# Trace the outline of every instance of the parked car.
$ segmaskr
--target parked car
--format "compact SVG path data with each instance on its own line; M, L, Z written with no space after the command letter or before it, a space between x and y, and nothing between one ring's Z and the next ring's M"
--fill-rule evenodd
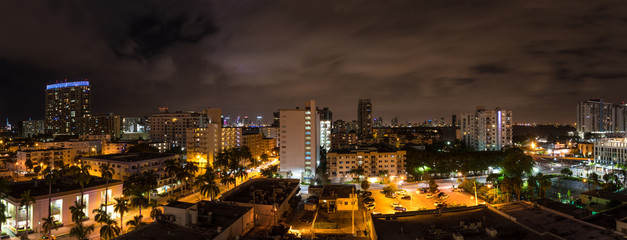
M375 204L369 204L364 206L367 210L371 210L375 208Z
M397 193L396 194L400 196L404 196L408 194L407 193L405 190L399 190L395 192Z
M367 203L371 203L375 202L374 198L370 197L368 197L364 199L364 202Z
M392 207L402 207L402 205L398 202L394 202L390 205L392 205Z
M412 199L410 195L406 195L401 198L402 199L407 200L411 200Z
M406 211L406 208L402 207L395 207L394 209L395 211L404 212Z
M420 188L422 189L418 189L417 192L418 194L422 194L427 193L429 192L429 188Z
M387 193L385 196L385 197L390 198L396 198L396 194L394 193Z
M434 204L434 206L435 206L446 204L444 202L440 201L436 201Z
M429 199L434 197L435 195L430 193L426 195L426 198Z
M442 200L449 198L449 195L448 194L444 194L445 195L441 195L439 198Z
M452 187L452 192L463 192L463 189L455 187L453 189Z
M367 197L368 197L372 196L372 192L368 191L365 191L362 195L362 196Z

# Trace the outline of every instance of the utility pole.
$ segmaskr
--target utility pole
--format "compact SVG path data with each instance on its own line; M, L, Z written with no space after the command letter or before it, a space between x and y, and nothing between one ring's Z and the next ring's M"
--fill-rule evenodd
M356 197L355 194L355 188L352 188L351 202L352 206L351 205L352 221L352 234L355 235L355 217L354 215L356 203L355 202Z
M473 181L475 193L475 200L477 206L478 204L477 194L476 179Z

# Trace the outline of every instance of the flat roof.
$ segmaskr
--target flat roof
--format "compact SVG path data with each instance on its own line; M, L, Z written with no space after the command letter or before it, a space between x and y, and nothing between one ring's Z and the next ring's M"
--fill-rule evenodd
M532 205L525 202L515 202L498 206L498 210L499 210L515 218L516 221L538 232L549 232L566 239L623 239L622 237L608 234L605 228L581 221L573 218L569 218L538 207L533 207Z
M49 148L45 149L36 149L22 150L17 151L19 152L34 152L51 151L60 150L73 149L71 148Z
M159 222L154 222L145 226L120 236L113 239L122 240L173 240L194 239L192 240L201 239L212 239L211 234L185 227L174 224L161 222L157 221Z
M253 203L253 199L259 204L271 205L275 203L280 204L284 202L289 195L294 189L299 187L299 179L285 179L263 178L256 178L248 181L234 189L231 190L224 194L220 198L221 201L247 203ZM258 191L261 193L254 195ZM272 194L276 192L276 195Z
M8 184L8 187L10 190L9 196L15 199L21 199L21 196L25 191L30 190L31 197L44 196L48 196L49 188L44 179L38 179L29 181L13 182ZM52 186L52 194L67 192L76 190L80 190L80 185L74 182L74 176L65 176L57 179L55 183ZM93 187L100 186L104 187L106 183L105 179L98 177L92 176L89 182L84 187L85 189ZM110 187L122 181L109 179L109 185Z
M128 153L114 154L95 156L90 157L86 157L85 160L103 160L123 162L135 162L160 158L175 156L177 154L167 153L162 153L142 152L135 153Z
M615 193L602 190L595 190L597 189L581 193L582 195L586 195L605 199L614 200L618 200L622 202L627 202L627 195L619 193Z
M214 236L218 234L217 230L220 226L224 230L233 224L245 214L253 209L252 207L237 206L232 204L208 201L201 201L197 203L199 218L197 224L193 225L193 228L206 232ZM207 217L211 211L211 221L209 222Z
M492 239L516 239L526 240L549 239L555 239L548 235L542 236L535 233L521 226L486 208L459 212L443 213L439 215L430 214L426 215L419 215L403 217L398 217L388 220L384 218L373 218L373 222L377 236L381 239L413 240L422 237L425 239L451 239L452 233L460 233L465 240L476 240L490 239L482 228L492 228L497 231L497 237ZM459 225L462 220L466 226L472 223L481 222L482 226L478 233L464 232L463 226ZM439 234L430 234L428 229L438 229L442 232Z
M183 202L179 201L175 201L175 202L170 203L165 206L169 207L183 209L187 209L195 205L194 203Z
M342 198L350 198L351 193L356 193L355 189L355 185L346 185L334 184L332 185L324 185L323 188L320 198L320 200L324 200Z

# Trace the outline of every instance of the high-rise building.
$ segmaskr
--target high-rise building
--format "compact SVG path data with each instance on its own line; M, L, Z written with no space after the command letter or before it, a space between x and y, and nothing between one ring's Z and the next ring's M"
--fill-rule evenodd
M22 136L25 137L32 137L40 134L44 134L45 132L44 121L42 120L29 120L27 121L23 121L22 124Z
M613 107L613 115L614 131L619 132L627 132L627 103L623 102L619 104L615 104Z
M394 127L398 127L398 117L394 117L391 121L391 126Z
M613 127L612 120L612 103L606 103L601 99L591 99L578 103L577 108L577 130L580 134L590 132L605 132L612 131Z
M312 182L315 176L315 172L319 158L319 132L318 128L319 124L319 116L316 112L315 100L310 100L305 103L305 108L287 109L279 109L280 121L280 168L281 174L288 175L291 173L291 177L300 179L306 182Z
M113 138L117 139L121 137L122 131L122 117L118 115L108 114L102 115L96 115L85 117L83 120L83 133L91 135L109 135Z
M144 117L126 117L122 119L122 132L127 133L142 133L146 132L147 128L147 119Z
M477 107L477 111L473 113L462 113L460 126L462 134L462 141L465 143L466 147L478 151L497 151L503 148L512 146L512 111L498 109L492 110L487 110L483 107Z
M332 120L332 113L327 106L324 108L318 111L318 112L320 116L320 128L319 126L320 134L320 147L321 147L326 150L324 151L329 151L331 147L331 142Z
M186 148L187 136L186 138L187 129L194 128L206 127L207 123L207 116L203 114L195 112L178 112L174 113L163 112L151 115L148 120L150 128L150 140L154 142L164 142L170 146L175 147L181 147L184 151Z
M90 116L91 112L91 98L90 85L89 81L78 81L74 82L66 82L46 85L45 94L45 124L46 132L51 134L78 135L84 132L81 128L81 122L84 117Z
M457 127L458 125L457 119L457 115L452 115L452 119L451 124L452 127Z
M373 119L372 116L372 105L370 99L359 99L358 106L358 133L361 138L369 138L372 134Z

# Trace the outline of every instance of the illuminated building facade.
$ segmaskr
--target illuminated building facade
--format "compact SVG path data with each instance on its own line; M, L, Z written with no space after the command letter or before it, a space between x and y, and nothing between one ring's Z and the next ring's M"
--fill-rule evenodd
M512 147L512 111L498 109L492 110L487 110L482 107L477 107L477 111L473 113L465 113L461 114L460 125L462 136L462 140L467 148L477 151L498 151L505 147Z
M22 136L25 137L32 137L40 134L44 134L45 132L45 125L43 120L29 120L27 121L23 121L22 124Z
M331 146L331 142L332 122L332 113L329 109L329 108L326 107L318 111L320 116L320 146L328 152L330 150Z
M173 147L180 147L185 151L187 147L187 136L186 138L187 129L194 128L198 128L206 125L207 121L207 117L201 113L193 112L185 112L169 113L166 112L154 114L148 118L150 129L150 140L154 142L164 142Z
M315 175L315 171L319 158L319 132L318 128L319 124L319 116L316 112L315 100L307 100L304 108L288 109L280 109L280 155L280 168L281 174L288 175L291 173L291 178L295 178L300 179L306 182L314 179Z
M90 116L91 112L91 98L90 85L89 81L77 81L75 82L69 82L50 84L46 86L45 95L45 124L46 132L51 134L78 135L82 133L81 122L84 117Z
M84 133L91 135L109 135L115 139L119 139L122 134L122 117L118 115L108 114L104 115L95 115L89 116L84 118Z
M337 182L350 181L359 174L351 173L351 169L358 169L363 170L363 176L367 178L375 178L380 177L380 173L387 172L388 176L393 179L402 177L406 179L406 173L405 169L406 159L406 151L380 151L374 148L364 149L343 150L337 151L333 150L327 154L327 166L329 178L333 181Z
M601 99L591 99L584 101L580 102L577 106L577 130L579 133L594 132L604 132L612 130L612 103L606 103Z
M627 164L627 138L612 138L610 139L599 139L594 142L594 155L595 163L610 166L623 165Z

